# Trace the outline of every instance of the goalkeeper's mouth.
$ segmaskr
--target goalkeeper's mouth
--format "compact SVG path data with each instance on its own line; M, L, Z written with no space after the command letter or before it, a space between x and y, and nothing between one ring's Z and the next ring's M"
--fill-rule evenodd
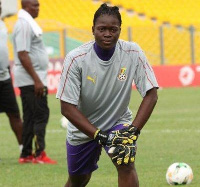
M102 42L101 40L101 45L102 49L107 50L108 50L112 49L115 45L115 43L111 40L103 40Z
M102 41L104 44L112 44L112 41L110 40L106 40Z

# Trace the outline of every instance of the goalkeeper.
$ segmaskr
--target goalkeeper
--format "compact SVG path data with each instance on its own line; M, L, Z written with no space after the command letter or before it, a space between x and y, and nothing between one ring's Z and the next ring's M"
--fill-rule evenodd
M56 97L60 99L61 107L61 112L70 122L68 126L66 148L67 148L68 178L65 187L80 186L86 186L90 179L93 171L98 168L97 163L100 157L102 146L106 150L117 170L118 174L118 187L138 187L139 185L137 174L134 164L136 151L136 142L139 136L141 130L149 118L157 101L157 91L158 85L153 71L148 62L148 61L139 45L133 42L124 41L119 39L122 21L118 6L112 7L102 4L94 15L92 31L95 40L87 43L68 53L65 59ZM132 114L128 107L132 90L132 82L134 81L137 89L143 98L143 99L133 121Z

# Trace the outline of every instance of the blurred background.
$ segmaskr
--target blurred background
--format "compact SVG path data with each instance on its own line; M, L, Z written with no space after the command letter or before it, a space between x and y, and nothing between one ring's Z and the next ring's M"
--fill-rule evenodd
M39 0L40 4L40 12L39 16L36 20L44 30L44 40L49 54L51 58L55 58L64 57L66 53L83 43L93 38L91 31L93 16L98 7L104 2L111 5L115 5L119 6L122 17L122 30L121 39L138 42L146 53L147 56L152 65L161 65L159 64L171 65L200 64L200 0L109 0L111 1L103 0ZM13 60L13 52L11 36L13 26L17 18L16 16L11 16L6 19L6 13L3 17L9 31L10 35L9 45L10 59ZM21 7L20 0L2 0L2 2L6 1L9 7L15 7L10 5L16 4L18 10Z
M176 86L200 85L199 76L200 78L200 4L200 0L108 0L39 0L40 4L40 12L39 16L36 20L43 29L44 32L43 37L51 61L56 61L53 59L61 59L61 63L68 52L87 41L93 39L91 30L94 13L103 2L109 5L117 5L120 9L122 17L122 28L121 39L137 42L145 52L150 63L153 67L160 66L166 69L159 68L158 72L154 69L157 75L162 87L169 86L173 87ZM9 33L9 39L8 43L9 49L9 57L12 62L13 58L12 35L12 30L17 18L16 13L21 7L20 0L2 0L3 6L3 12L2 16L7 26ZM176 79L176 84L167 83L169 72L171 75L171 82ZM183 69L171 69L171 66L190 66ZM50 66L55 69L55 64ZM58 64L57 70L61 70ZM175 72L175 74L171 74L170 72ZM166 80L161 80L165 77Z

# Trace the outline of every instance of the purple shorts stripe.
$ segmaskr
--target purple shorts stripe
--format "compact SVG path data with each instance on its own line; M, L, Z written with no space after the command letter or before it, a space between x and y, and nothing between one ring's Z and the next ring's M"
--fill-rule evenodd
M81 175L88 174L92 172L98 168L98 167L97 163L101 154L102 147L95 141L91 141L80 145L75 146L71 145L67 142L66 145L67 151L67 155L68 171L70 175ZM121 124L112 128L108 131L109 133L112 131L119 130L125 128L127 128ZM104 148L107 153L109 148L105 146Z

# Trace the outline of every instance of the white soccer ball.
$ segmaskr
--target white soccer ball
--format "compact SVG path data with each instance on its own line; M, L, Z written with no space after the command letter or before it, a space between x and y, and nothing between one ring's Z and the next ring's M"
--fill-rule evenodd
M68 125L69 122L67 118L63 116L60 120L60 123L61 127L67 129Z
M166 179L168 184L173 185L190 184L192 182L193 176L193 172L191 168L188 164L179 162L176 162L169 166L168 170L167 168Z

